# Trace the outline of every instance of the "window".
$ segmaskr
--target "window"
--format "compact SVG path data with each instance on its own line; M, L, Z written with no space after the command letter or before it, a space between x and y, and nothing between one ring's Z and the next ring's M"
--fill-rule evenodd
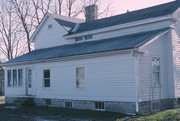
M84 87L85 74L84 67L80 67L76 68L76 86L77 88L81 88Z
M44 70L44 87L50 87L50 70Z
M87 35L83 37L85 38L83 39L88 40L93 38L92 35Z
M13 70L13 86L17 86L17 70Z
M9 88L11 86L12 86L11 74L11 70L7 70L7 78Z
M72 108L72 102L69 102L65 101L65 108Z
M152 60L152 64L153 74L153 78L152 78L154 82L154 85L160 85L160 58L156 57L153 57Z
M7 79L8 85L9 87L14 86L22 86L23 84L23 70L21 69L15 69L11 70L7 70Z
M33 70L29 69L27 71L28 76L27 74L27 77L28 81L27 79L28 87L29 88L33 87L32 86L32 71Z
M52 29L52 24L49 24L48 27L48 29Z
M23 84L23 78L22 69L18 69L18 86L22 86Z
M51 99L46 99L45 101L46 105L51 105L52 103L51 104Z
M76 37L75 40L76 42L83 41L83 37Z
M104 106L104 102L95 102L95 109L105 109Z

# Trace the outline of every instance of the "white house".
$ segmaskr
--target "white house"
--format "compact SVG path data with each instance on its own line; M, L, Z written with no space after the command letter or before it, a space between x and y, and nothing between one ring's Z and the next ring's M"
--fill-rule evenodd
M59 107L111 111L125 113L144 113L172 108L180 107L180 1L178 0L172 2L152 7L126 13L102 19L97 19L97 6L93 5L86 7L86 21L79 19L56 15L47 13L38 27L32 36L31 41L35 43L35 50L31 52L4 63L5 71L5 89L6 103L11 103L20 98L34 98L36 105L47 105Z

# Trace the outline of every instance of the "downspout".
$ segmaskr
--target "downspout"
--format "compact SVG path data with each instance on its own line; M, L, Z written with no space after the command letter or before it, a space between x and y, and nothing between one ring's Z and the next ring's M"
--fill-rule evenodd
M136 101L135 106L136 110L136 114L138 114L139 110L139 63L138 59L139 61L138 54L137 50L133 50L135 51L131 51L132 54L135 59L134 58L135 62L134 65L135 63L135 86L136 92L135 90L136 96Z

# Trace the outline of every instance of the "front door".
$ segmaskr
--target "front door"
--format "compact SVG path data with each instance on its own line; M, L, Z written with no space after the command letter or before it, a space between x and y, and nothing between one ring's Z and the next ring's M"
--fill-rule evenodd
M32 69L30 68L26 68L26 95L33 95L32 82Z

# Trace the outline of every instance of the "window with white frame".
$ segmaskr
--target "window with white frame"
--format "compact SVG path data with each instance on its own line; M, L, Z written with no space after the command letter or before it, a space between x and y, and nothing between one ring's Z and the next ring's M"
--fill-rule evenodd
M12 70L7 70L7 83L8 87L18 86L22 86L23 84L23 70L21 69L14 69Z
M76 87L78 88L80 88L84 87L85 76L85 72L84 67L77 67L76 70Z
M152 60L152 73L153 71L152 78L155 86L156 85L160 85L160 58L158 57L153 57Z
M44 87L50 87L50 70L44 70L43 73L44 83Z
M101 110L105 109L104 102L95 102L95 109Z

